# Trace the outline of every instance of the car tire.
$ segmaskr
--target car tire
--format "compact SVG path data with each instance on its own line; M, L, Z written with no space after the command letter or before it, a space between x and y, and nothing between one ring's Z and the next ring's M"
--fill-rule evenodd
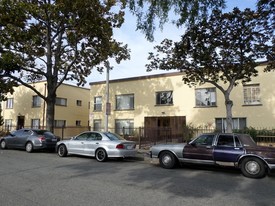
M159 160L160 166L166 169L170 169L175 168L175 167L177 163L177 162L176 158L174 154L168 151L167 151L160 153Z
M33 146L32 142L27 142L25 148L25 150L29 153L33 152Z
M59 146L57 152L60 157L66 157L68 152L67 153L67 149L65 145L63 144Z
M263 161L258 158L252 157L248 157L250 158L245 158L241 163L241 170L244 176L251 178L261 178L265 176L266 174L266 167Z
M107 157L107 152L102 148L100 148L96 150L95 156L97 161L99 162L103 162L107 160L108 156Z
M6 142L7 141L3 140L1 142L1 149L6 149L7 147Z

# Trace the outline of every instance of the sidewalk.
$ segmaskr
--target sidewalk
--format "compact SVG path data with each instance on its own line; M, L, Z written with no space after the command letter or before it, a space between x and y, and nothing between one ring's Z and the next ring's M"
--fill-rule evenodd
M144 161L148 163L153 163L157 160L158 163L158 161L159 160L155 159L150 158L149 153L150 151L148 147L148 149L142 148L144 149L139 149L137 150L137 154L135 158L136 159L139 161Z

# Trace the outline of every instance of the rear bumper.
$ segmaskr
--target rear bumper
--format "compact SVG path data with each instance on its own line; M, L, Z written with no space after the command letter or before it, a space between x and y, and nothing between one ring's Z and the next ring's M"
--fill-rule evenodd
M43 143L35 145L34 144L34 148L35 150L44 149L55 150L56 147L56 143Z
M107 151L108 155L108 157L124 157L122 158L131 157L135 157L137 153L137 150L114 150L110 151Z

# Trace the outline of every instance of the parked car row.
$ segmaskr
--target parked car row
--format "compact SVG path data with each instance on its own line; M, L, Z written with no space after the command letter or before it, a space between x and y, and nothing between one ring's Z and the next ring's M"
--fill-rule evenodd
M114 133L106 132L98 132L90 131L84 132L68 140L59 141L60 139L50 132L46 130L32 129L21 129L12 132L8 135L0 139L0 145L2 149L13 148L24 149L28 152L32 152L34 150L39 150L43 149L52 150L56 150L60 157L64 157L68 155L73 154L95 157L97 161L101 162L105 161L109 158L119 158L134 157L137 151L135 142L126 140L120 136Z
M166 144L159 144L155 145L150 148L150 157L159 159L160 166L166 169L171 169L180 164L193 164L210 165L228 167L235 167L240 169L244 176L252 178L261 178L275 169L275 148L271 147L258 146L250 136L246 134L240 134L211 133L207 134L202 134L188 143ZM120 158L135 157L137 152L135 142L126 140L120 136L114 133L106 132L86 131L68 140L64 140L60 141L55 135L50 132L45 130L27 129L22 129L10 133L10 134L0 139L0 145L2 149L13 148L22 148L29 152L38 149L55 149L57 153L60 157L64 157L68 155L73 154L95 157L97 161L101 162L105 161L109 158Z

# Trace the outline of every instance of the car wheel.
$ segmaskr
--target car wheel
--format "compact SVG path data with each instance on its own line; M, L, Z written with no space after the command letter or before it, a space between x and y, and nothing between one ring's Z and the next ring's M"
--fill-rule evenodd
M33 152L33 144L31 142L27 142L26 146L25 147L26 151L29 153Z
M6 143L5 139L4 141L3 139L1 142L1 149L6 149L7 148Z
M241 163L241 170L244 176L251 178L261 178L265 176L266 174L266 168L264 162L258 158L251 157L249 158L245 158Z
M102 162L106 161L108 157L106 151L104 149L100 148L99 148L96 152L95 156L97 161Z
M66 146L62 144L62 146L61 144L58 148L58 152L57 150L59 156L62 157L66 157L67 155L67 150Z
M162 152L159 157L159 160L160 166L166 169L171 169L175 167L177 162L176 158L174 154L168 151L164 151L166 152Z

